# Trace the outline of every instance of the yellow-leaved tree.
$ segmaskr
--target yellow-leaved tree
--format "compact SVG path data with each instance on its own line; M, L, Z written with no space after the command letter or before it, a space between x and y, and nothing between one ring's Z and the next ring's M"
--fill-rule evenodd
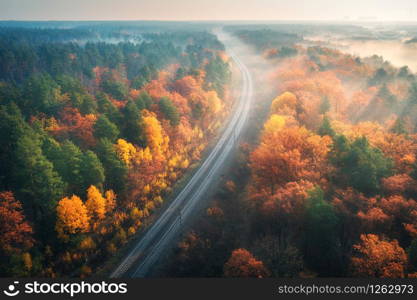
M137 151L134 145L130 143L123 139L118 139L116 144L115 146L116 152L119 158L128 166L130 166L132 158L134 157Z
M106 200L102 195L99 189L98 189L93 185L91 185L87 190L87 198L86 205L89 217L90 217L96 226L100 220L104 219L106 211Z
M117 197L113 190L109 190L105 192L106 206L106 212L110 212L113 211L116 206L116 197Z
M297 103L297 98L293 93L289 92L284 92L279 96L274 99L271 105L271 113L273 114L294 115Z
M161 156L167 151L169 143L169 137L165 133L162 127L155 114L149 113L144 112L143 122L147 141L152 153L156 153L156 156Z
M264 124L263 137L272 135L283 128L284 128L286 120L285 121L285 116L277 115L278 114L274 114L272 115L271 115L267 122Z
M64 240L68 239L70 234L74 234L86 232L89 230L89 218L86 207L82 201L78 196L74 195L73 196L64 198L59 201L57 208L57 217L56 230L60 238Z
M217 114L222 108L222 103L219 97L218 96L216 91L210 91L208 92L207 93L207 99L210 105L209 106L210 112L214 114Z

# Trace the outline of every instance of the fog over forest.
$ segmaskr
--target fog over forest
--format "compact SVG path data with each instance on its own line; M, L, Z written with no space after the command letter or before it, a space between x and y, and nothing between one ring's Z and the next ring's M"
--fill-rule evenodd
M354 1L332 5L330 0L188 1L140 1L120 0L116 9L113 1L8 0L0 2L0 239L0 277L210 277L305 278L326 277L417 278L417 23L412 21L417 1Z

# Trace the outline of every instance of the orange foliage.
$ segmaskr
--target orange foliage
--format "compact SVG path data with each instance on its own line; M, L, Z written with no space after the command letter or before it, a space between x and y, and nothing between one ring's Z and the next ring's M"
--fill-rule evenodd
M6 251L15 251L18 249L23 249L32 247L33 243L32 234L32 229L25 219L22 209L21 203L15 199L13 193L8 191L0 192L0 230L1 248Z
M399 195L395 195L385 198L380 199L380 206L384 211L390 213L388 214L405 217L411 212L409 211L416 210L417 208L417 203L415 200L411 199L407 200L403 196Z
M275 218L283 218L290 219L295 222L301 218L303 214L305 206L306 199L309 197L308 192L314 188L314 185L310 182L301 180L300 182L291 182L287 183L284 187L278 188L274 195L268 197L262 196L260 197L263 202L261 209L262 212L267 215L270 215Z
M370 142L375 146L382 150L386 156L392 158L395 164L395 167L398 172L402 172L407 173L411 172L414 164L416 160L415 153L417 153L417 143L412 139L407 139L404 135L400 135L389 133L385 133L383 137L378 139L379 136L376 134L374 138L370 138Z
M362 194L356 191L352 188L349 188L345 190L336 190L332 203L339 212L345 215L349 215L353 214L354 215L360 211L366 211L374 206L377 202L377 198L367 198Z
M166 84L163 80L159 79L157 80L153 80L148 83L144 88L145 91L153 98L170 97L170 93L166 90L165 85Z
M394 195L387 198L382 198L379 205L384 212L391 216L395 218L397 224L401 224L406 231L413 237L416 236L417 230L417 202L413 199L407 199L402 196L398 195ZM397 228L396 230L401 230Z
M252 205L266 217L270 217L278 232L285 232L293 229L302 219L308 190L318 184L322 187L341 220L340 239L347 245L354 244L360 232L376 234L361 234L361 242L353 247L358 252L352 259L354 274L360 276L393 277L403 277L408 258L396 240L390 241L383 240L378 234L385 237L397 237L406 247L411 238L417 237L417 201L409 198L416 195L414 175L417 158L417 146L413 118L400 115L394 107L405 107L410 83L392 76L385 85L394 97L390 97L382 83L369 87L367 83L381 66L390 74L396 74L397 70L379 58L360 59L337 50L320 47L311 47L307 49L300 47L298 56L279 60L279 65L270 78L276 86L279 96L272 101L269 118L264 124L259 144L250 155L249 163L252 175L249 198ZM328 151L340 151L331 147L331 137L324 138L314 134L323 123L324 113L336 135L344 135L350 141L365 136L372 147L379 149L385 157L393 161L392 176L381 179L381 192L373 197L367 197L350 187L340 189L338 180L333 180L332 174L339 166L328 159ZM268 57L275 56L277 52L269 48L263 55ZM398 134L401 125L406 133ZM396 123L399 117L402 124Z
M289 182L304 179L314 182L319 182L323 173L326 169L326 158L331 142L329 137L321 137L313 134L303 127L294 127L290 128L285 128L274 133L262 137L260 145L252 153L250 157L250 164L253 174L253 180L255 187L259 190L267 190L273 195L277 186Z
M139 98L138 97L140 94L140 90L135 89L131 89L129 93L129 96L133 99Z
M348 116L349 119L356 121L357 117L361 115L366 107L367 107L372 99L376 93L376 89L374 88L370 88L366 90L356 91L352 96L350 102L345 108L344 110L344 114Z
M68 134L69 135L83 143L86 147L90 147L94 146L96 142L93 133L93 126L96 120L96 116L92 114L82 116L79 111L75 108L66 107L61 113L61 122L57 128L51 128L52 134L59 136L63 138L68 138Z
M174 85L175 91L176 91L181 95L184 97L190 97L192 93L194 93L197 91L199 91L200 87L196 79L193 77L189 75L182 78L176 81L175 81Z
M279 96L273 103L271 112L294 116L299 122L308 128L317 129L321 122L320 106L325 96L329 100L330 106L330 111L335 115L339 115L345 110L347 103L342 82L333 71L324 71L318 72L317 68L308 60L297 57L288 60L281 65L272 78L274 81L279 82L279 91L287 91L281 96L288 95L296 95L288 98L289 104L279 104Z
M263 262L255 259L251 253L245 249L237 249L233 251L231 256L224 266L224 277L249 277L264 278L269 276L270 274L263 264Z
M116 107L119 109L121 109L125 107L128 101L126 99L125 101L113 99L112 97L109 97L110 102Z
M230 59L229 55L224 51L218 51L217 54L222 60L224 62L228 62Z
M95 82L97 86L100 85L103 74L107 73L109 70L110 69L103 67L97 66L92 69L94 70L92 70L95 76Z
M129 185L129 200L135 203L146 206L144 209L145 216L152 209L162 201L161 193L169 187L170 183L175 182L181 174L182 170L186 170L192 161L200 158L200 154L204 147L204 134L199 125L190 125L193 120L184 116L180 118L180 123L175 127L171 126L168 121L158 119L158 114L147 110L143 110L143 119L144 131L147 141L146 149L136 148L136 153L129 145L122 147L123 143L118 142L117 150L118 148L119 157L126 157L122 159L130 162L130 171L128 175ZM173 102L184 114L189 114L190 110L186 99L176 92L172 92L170 98ZM220 103L215 104L220 100L215 92L204 92L204 96L209 96L213 106L206 112L216 114L216 110L220 109Z
M382 209L377 207L374 207L370 209L365 213L361 211L359 211L357 215L361 222L365 230L365 231L370 232L382 231L390 228L388 223L393 219L389 215L385 214L383 210Z
M385 192L389 194L401 194L407 191L414 190L415 188L416 183L409 175L405 174L398 174L387 178L383 178L382 181L382 185Z
M407 256L403 248L400 247L397 240L389 241L381 240L378 235L370 234L362 234L360 238L362 243L352 246L356 252L356 255L351 258L351 263L354 275L365 277L404 278L404 272L407 262Z
M334 129L338 132L343 134L351 140L365 136L373 147L379 148L385 155L393 160L396 171L402 173L409 173L412 171L413 165L416 160L415 154L417 151L417 143L415 142L415 138L409 138L404 135L400 135L387 132L382 125L374 122L361 122L352 126L351 124L335 121L332 124Z

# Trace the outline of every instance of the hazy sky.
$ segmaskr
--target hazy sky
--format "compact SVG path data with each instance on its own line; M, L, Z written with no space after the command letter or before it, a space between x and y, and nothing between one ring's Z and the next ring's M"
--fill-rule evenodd
M384 20L417 21L417 0L0 0L0 19L33 20L342 20L375 19L380 21Z

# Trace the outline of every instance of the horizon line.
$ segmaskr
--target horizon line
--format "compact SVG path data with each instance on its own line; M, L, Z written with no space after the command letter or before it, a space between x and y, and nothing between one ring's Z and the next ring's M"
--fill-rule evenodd
M0 22L180 22L191 22L195 23L202 22L335 22L344 23L342 22L350 23L348 22L357 23L402 23L417 23L417 20L397 20L381 19L381 20L369 18L371 19L362 19L317 19L264 19L266 20L258 19L4 19L0 18Z

